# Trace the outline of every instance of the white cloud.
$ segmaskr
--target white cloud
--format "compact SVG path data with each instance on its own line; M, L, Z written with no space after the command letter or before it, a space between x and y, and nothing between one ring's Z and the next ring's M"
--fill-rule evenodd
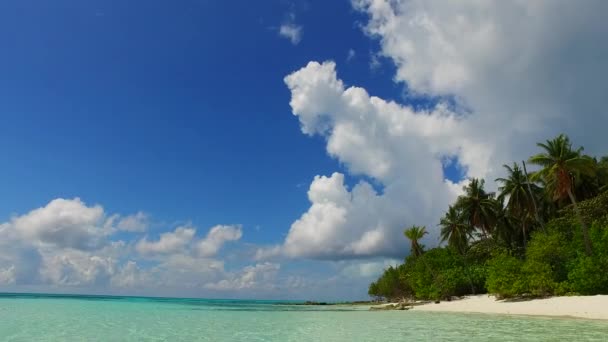
M148 216L140 212L124 217L117 214L108 215L100 205L88 206L77 198L72 200L56 199L44 206L0 224L0 286L50 287L67 290L76 287L96 292L102 291L126 293L140 293L157 294L162 293L183 294L186 289L192 296L205 290L205 284L228 279L235 281L235 274L225 271L223 260L215 258L225 243L239 240L242 236L242 227L238 225L218 225L210 228L204 238L196 239L196 227L182 226L161 234L157 239L143 238L136 242L128 242L112 239L114 233L120 230L141 231L148 225ZM248 289L251 282L264 278L261 274L249 279L247 267L242 275L242 285ZM254 272L263 272L265 268L256 266Z
M295 24L295 13L291 12L287 15L285 20L279 28L278 32L280 36L289 39L293 45L297 45L301 41L303 33L302 26Z
M148 286L152 285L149 273L143 270L139 267L135 261L128 261L115 273L111 279L111 285L120 288L135 288L143 286Z
M148 224L148 217L145 213L141 212L137 212L136 214L130 215L119 219L116 227L120 230L131 232L143 232L147 230Z
M242 237L242 230L240 226L218 225L210 229L206 237L198 242L196 248L200 257L210 257L216 255L225 242L236 241Z
M201 258L185 254L178 253L166 256L158 265L148 270L155 286L162 288L185 289L202 289L207 282L217 280L225 277L224 262L220 260L208 258Z
M428 94L454 96L473 111L466 120L471 132L487 142L492 153L505 159L526 157L535 147L534 142L566 130L574 140L599 153L606 148L600 127L608 125L608 117L605 113L608 100L604 95L608 52L608 47L602 43L608 31L603 14L608 10L608 3L601 1L590 1L586 3L546 1L496 1L482 2L471 0L449 2L413 0L397 2L385 0L355 0L352 5L369 16L366 32L380 40L382 55L392 60L397 67L396 80L405 83L411 91Z
M138 241L127 242L113 239L114 233L120 230L140 231L148 222L147 216L140 212L129 216L107 215L100 205L88 206L79 199L69 200L57 199L44 206L0 224L0 286L13 289L34 288L38 290L70 291L76 287L81 291L135 294L204 296L220 289L227 291L267 291L273 289L276 275L279 268L279 264L261 263L245 267L235 272L226 270L223 259L217 255L226 243L240 240L243 234L241 225L218 225L210 228L203 238L197 238L197 229L192 226L182 226L161 234L157 239L142 238Z
M94 255L88 252L71 249L59 251L49 252L43 252L43 264L40 271L42 280L55 285L70 286L97 285L105 285L114 273L116 261L109 257Z
M13 218L10 223L13 229L25 239L34 242L53 245L60 247L67 247L85 250L100 248L103 243L103 237L109 233L103 226L104 210L99 204L88 208L80 199L76 198L72 200L64 199L56 199L50 202L46 206L31 211L27 214Z
M144 238L137 243L136 248L137 251L142 254L166 254L179 252L185 249L187 245L191 242L196 232L195 228L189 227L178 227L172 232L162 233L158 241L150 241L146 238Z
M196 229L192 227L178 227L172 232L168 232L162 233L157 241L149 241L147 237L140 240L136 245L136 250L140 253L145 255L160 254L188 254L192 252L203 258L214 257L226 242L235 241L239 240L242 236L242 230L240 225L218 225L211 228L204 239L195 239Z
M394 266L399 265L402 261L394 259L386 259L381 261L359 262L353 262L346 265L341 271L341 275L348 278L375 278L379 276L384 270L390 266Z
M466 136L457 135L462 129L460 119L443 104L431 111L417 111L412 108L370 96L364 89L355 87L345 88L343 82L337 78L334 62L312 63L284 78L292 93L291 107L294 113L299 117L303 132L310 135L319 134L327 138L327 152L345 165L352 174L372 176L383 189L379 193L369 182L361 181L350 189L344 184L344 175L335 173L329 177L317 176L310 185L308 196L311 203L310 209L294 222L281 249L281 253L289 256L331 259L341 258L403 255L408 249L402 232L406 226L414 224L427 224L432 230L439 215L458 194L459 188L443 178L442 159L446 156L458 156L462 161L470 157L461 146L476 146L474 158L484 162L483 146ZM277 253L277 246L257 253L259 258ZM432 241L438 235L432 234L428 240Z
M290 105L300 122L304 134L325 136L328 154L343 163L350 174L370 176L382 191L377 191L363 180L349 190L341 174L335 173L330 177L315 176L308 194L312 206L292 226L283 244L259 251L259 258L280 254L296 257L335 259L356 257L403 255L408 247L401 231L411 224L425 224L431 232L425 242L431 246L437 243L436 225L441 215L459 192L461 185L446 180L442 168L442 159L456 158L466 177L484 177L491 181L497 176L503 163L526 158L535 151L535 143L565 130L579 143L599 153L608 147L599 127L608 127L608 115L604 114L608 101L603 92L608 64L608 47L601 43L608 32L602 13L608 10L608 3L594 2L584 6L551 2L407 1L353 1L356 8L368 14L370 19L365 31L381 40L381 56L391 59L397 66L396 81L405 83L410 92L456 99L456 107L443 100L430 110L418 109L370 96L365 89L345 86L337 76L335 62L311 63L286 77L285 81L292 94Z
M240 272L220 281L213 283L208 283L204 286L208 289L224 291L229 290L258 289L273 289L276 277L276 275L280 268L280 264L265 262L243 268Z
M290 40L293 45L298 45L302 38L302 27L293 23L285 23L280 26L279 31L279 35Z
M4 268L0 268L0 285L7 285L14 284L16 280L16 274L15 267L16 266L12 265L10 267Z

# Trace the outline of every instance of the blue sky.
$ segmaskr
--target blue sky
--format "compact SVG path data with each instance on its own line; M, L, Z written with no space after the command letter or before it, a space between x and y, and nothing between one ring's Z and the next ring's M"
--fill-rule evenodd
M204 228L221 223L242 223L247 243L280 243L292 223L307 207L306 191L313 176L340 169L339 163L326 155L322 138L301 135L298 120L289 112L289 92L282 78L312 59L346 61L351 48L356 54L345 64L344 73L358 82L374 87L378 93L399 97L402 90L385 77L386 69L371 70L369 58L376 44L365 37L356 24L362 17L347 1L325 2L250 1L224 2L196 1L171 2L157 1L98 1L84 2L60 0L51 3L43 1L11 1L0 3L0 41L4 53L0 54L2 130L0 148L6 165L0 171L0 183L5 195L0 198L0 216L5 220L46 204L53 198L80 198L88 204L102 204L109 213L145 212L151 218L150 235L157 235L187 221ZM293 15L297 24L307 27L298 45L278 35L278 28Z
M305 190L313 175L332 172L340 165L326 155L322 139L306 137L300 133L298 121L290 114L289 93L283 82L283 77L311 60L346 60L350 48L357 54L342 70L344 76L359 84L368 85L378 94L399 97L401 89L392 83L385 70L371 71L368 58L375 44L365 37L355 23L362 18L354 12L347 1L320 3L271 1L261 4L244 1L234 3L199 1L172 3L160 1L57 1L52 4L40 1L9 1L2 4L2 44L4 53L0 57L2 99L0 106L4 121L0 145L7 162L0 172L2 187L8 195L0 199L3 217L22 212L56 197L81 197L84 201L103 203L106 208L119 212L146 211L159 220L171 222L188 218L204 226L220 222L239 222L249 227L258 225L266 228L252 239L263 242L273 241L307 205ZM296 46L278 36L276 30L290 13L295 13L298 24L306 27L302 41Z
M561 43L541 35L547 32L530 24L518 28L536 39L539 47L553 52L565 49L584 32L592 32L568 62L536 52L535 47L514 42L511 22L520 5L506 5L502 16L487 5L427 5L415 1L405 10L387 2L310 0L242 1L138 1L11 0L0 3L0 154L4 157L0 173L0 231L24 246L0 258L0 289L17 290L161 294L223 297L364 298L368 282L387 265L395 263L409 253L400 232L408 224L426 224L434 230L441 212L458 193L463 179L472 176L494 179L500 171L489 167L527 156L536 142L570 126L569 113L545 114L537 109L564 108L560 100L600 109L606 101L595 92L564 94L552 87L538 93L517 85L545 82L575 59L606 52L595 47L591 38L602 35L604 27L581 22L561 29L573 33ZM187 290L151 281L175 276L167 261L186 256L194 265L222 265L192 281ZM474 29L485 27L472 13L493 13L487 20L497 27L507 28L474 47L450 20L450 11L462 13ZM162 233L176 234L178 227L192 227L197 232L170 251L143 252L142 242L161 242ZM513 53L488 42L499 42L526 57L498 82L487 81L498 67L492 63ZM76 240L67 235L83 230L104 241L103 246L121 243L120 252L57 243ZM217 244L218 252L198 254L194 250L215 225L225 225ZM584 133L584 118L568 133L593 150L606 147ZM595 74L582 67L569 84L601 84ZM438 30L418 29L408 15L425 13ZM116 280L119 274L127 274L129 261L146 287ZM137 232L122 228L118 218L139 220ZM108 269L68 260L96 260L106 260ZM92 214L64 221L56 218L81 210ZM353 85L378 98L348 91ZM82 277L82 270L95 270L95 278ZM430 235L427 245L438 244L436 233ZM254 283L238 283L254 272ZM103 207L102 214L89 211L97 204ZM286 27L296 36L280 35ZM72 202L50 204L61 197ZM527 129L516 128L518 122L527 122ZM502 141L517 140L506 149ZM545 25L551 28L558 24L548 19ZM599 58L593 69L605 67ZM36 276L23 276L22 267ZM22 255L36 255L31 263Z

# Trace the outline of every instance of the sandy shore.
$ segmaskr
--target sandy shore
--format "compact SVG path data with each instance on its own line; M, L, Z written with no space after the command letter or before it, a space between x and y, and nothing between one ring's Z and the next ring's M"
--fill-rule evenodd
M463 299L451 301L443 301L437 304L432 303L415 306L412 310L425 311L454 312L479 313L504 314L572 317L590 319L599 319L608 320L608 295L588 296L556 297L541 299L527 300L497 301L493 296L483 295L470 296Z

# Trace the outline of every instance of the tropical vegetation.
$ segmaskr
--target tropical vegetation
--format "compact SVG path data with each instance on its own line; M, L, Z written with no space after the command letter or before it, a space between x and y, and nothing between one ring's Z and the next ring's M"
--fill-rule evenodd
M497 192L487 191L485 180L473 178L463 187L463 192L439 221L439 246L427 250L421 242L430 231L424 226L413 226L405 230L404 235L410 242L410 254L400 266L386 268L379 278L368 287L370 296L392 300L404 298L439 300L470 294L490 293L502 298L510 297L579 294L583 295L608 294L608 156L598 158L585 154L582 147L574 147L568 137L562 134L537 146L539 151L525 162L503 165L505 176L495 179Z

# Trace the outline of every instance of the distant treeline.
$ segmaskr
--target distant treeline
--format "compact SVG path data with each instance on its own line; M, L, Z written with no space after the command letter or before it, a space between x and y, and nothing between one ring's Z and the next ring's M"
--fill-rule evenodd
M379 279L368 286L370 296L388 299L412 298L437 300L470 294L491 293L500 297L580 294L587 295L608 293L608 156L599 159L585 154L583 148L574 148L567 136L561 135L538 145L541 152L529 158L528 163L536 166L537 171L528 174L524 162L504 166L506 177L497 179L498 193L491 193L484 189L485 181L481 179L470 179L462 194L439 221L443 246L426 250L420 241L427 232L425 227L414 226L405 230L405 236L411 241L411 252L404 264L386 269Z

